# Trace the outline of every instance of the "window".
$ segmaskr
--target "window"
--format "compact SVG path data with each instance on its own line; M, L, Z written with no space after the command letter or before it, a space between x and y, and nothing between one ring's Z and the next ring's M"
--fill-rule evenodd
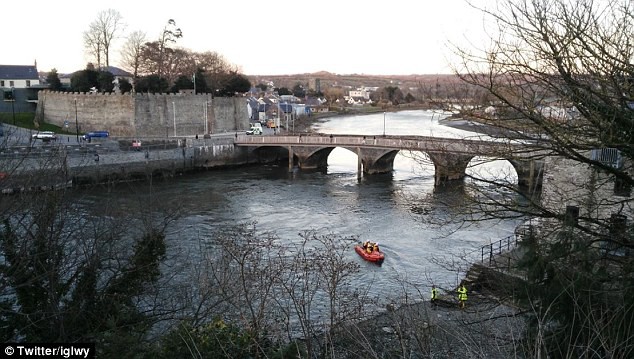
M627 257L630 256L630 252L631 244L628 239L628 228L627 221L628 219L625 215L613 213L608 222L609 235L606 241L601 242L600 244L605 254L613 256Z
M615 148L604 148L600 149L593 149L591 153L591 160L600 162L605 165L611 166L618 169L622 167L623 163L623 159L622 158L619 150Z
M15 85L14 86L14 82L12 79L10 82L9 80L9 85L10 87L14 87Z
M26 86L29 87L31 86L31 81L30 80L26 80Z
M614 183L614 195L619 196L626 197L630 197L631 193L631 185L626 181L620 178L621 177L616 177Z
M564 224L569 226L573 226L577 225L579 216L579 207L575 206L571 206L570 205L566 206L566 211L564 217Z
M0 87L4 87L5 85L5 81L4 80L0 80Z

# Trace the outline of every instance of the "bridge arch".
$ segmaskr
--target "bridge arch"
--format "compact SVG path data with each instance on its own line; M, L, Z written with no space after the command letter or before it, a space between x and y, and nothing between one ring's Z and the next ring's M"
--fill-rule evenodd
M518 177L516 167L507 159L484 156L474 156L470 162L466 171L468 179L473 182L488 181L502 182L514 187L518 182Z
M282 146L263 146L259 147L253 147L249 152L248 159L249 157L249 162L264 163L271 163L282 162L288 159L288 149Z
M328 164L327 160L329 155L336 147L294 147L288 151L292 154L292 163L288 162L290 166L297 165L301 169L321 170L327 168ZM290 154L288 158L291 158Z

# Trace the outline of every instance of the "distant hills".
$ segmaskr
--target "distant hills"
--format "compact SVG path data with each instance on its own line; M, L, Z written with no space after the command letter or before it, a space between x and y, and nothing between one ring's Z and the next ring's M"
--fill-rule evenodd
M335 74L325 71L320 71L312 73L281 75L247 75L253 85L270 81L274 83L275 87L285 87L290 89L298 83L306 85L313 79L319 79L322 89L329 87L357 88L362 86L369 87L380 87L393 86L401 88L402 90L422 87L437 86L443 87L460 82L457 76L452 74L434 74L390 75L345 74Z

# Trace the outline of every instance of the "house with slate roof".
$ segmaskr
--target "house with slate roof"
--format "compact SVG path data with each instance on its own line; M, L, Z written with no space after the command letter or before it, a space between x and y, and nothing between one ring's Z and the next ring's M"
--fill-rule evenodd
M34 112L37 104L37 93L41 88L46 88L41 85L36 65L0 65L0 94L3 101L0 102L0 112Z
M40 84L37 67L33 65L0 65L0 86L3 90L7 88L22 89L36 86Z

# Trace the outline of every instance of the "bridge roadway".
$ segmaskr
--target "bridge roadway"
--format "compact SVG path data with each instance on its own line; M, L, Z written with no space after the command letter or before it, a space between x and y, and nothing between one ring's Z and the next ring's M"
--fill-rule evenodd
M248 146L253 148L253 154L257 156L259 148L282 147L288 149L289 171L296 165L301 169L321 169L327 167L327 157L334 148L339 147L348 149L358 155L358 177L362 174L388 173L392 171L394 158L399 151L418 151L426 153L434 165L436 186L452 180L462 180L466 175L465 171L470 161L477 156L508 160L514 167L518 175L518 184L523 190L532 191L541 187L544 154L531 146L510 140L498 141L491 141L464 138L460 139L422 136L379 136L312 134L292 135L256 135L236 134L234 142L235 146Z

